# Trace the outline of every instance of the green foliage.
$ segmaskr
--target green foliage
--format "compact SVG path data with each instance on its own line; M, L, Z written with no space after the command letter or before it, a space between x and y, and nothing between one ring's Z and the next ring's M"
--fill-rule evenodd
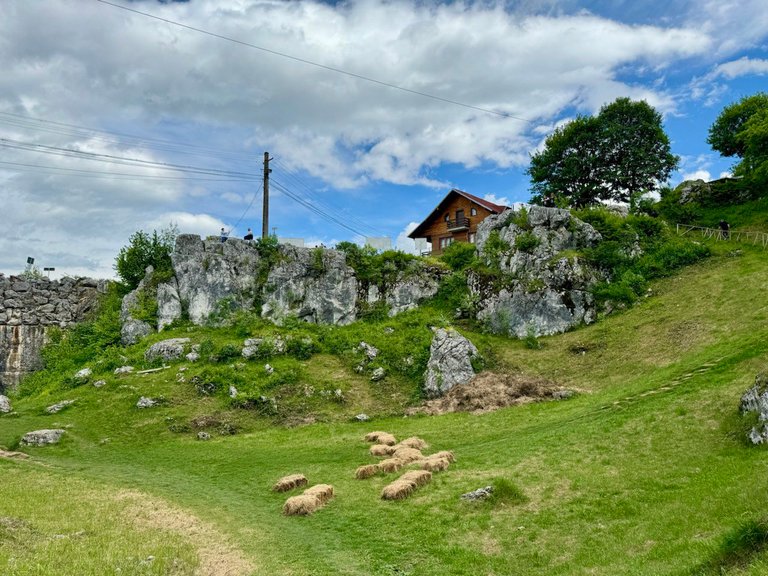
M311 264L310 271L313 275L318 276L325 272L325 265L323 257L324 255L324 249L319 246L312 250L312 260Z
M753 558L768 548L768 520L763 518L756 520L749 520L727 533L708 560L695 568L690 572L691 576L714 576L726 573L729 568L742 567L747 566Z
M492 483L493 491L487 501L494 506L507 505L519 505L527 502L528 498L520 488L513 482L505 478L495 478Z
M490 233L486 242L483 247L483 259L486 266L493 270L500 270L502 258L508 254L511 250L509 244L502 239L498 230L493 230Z
M416 272L422 265L422 261L416 256L397 250L389 250L379 253L369 245L361 247L351 242L344 241L337 244L336 249L344 253L347 265L353 268L357 278L364 286L373 285L381 287L394 283L400 275L406 275L410 272Z
M129 239L129 244L119 251L114 267L119 277L130 290L135 289L144 277L146 268L151 265L154 269L157 282L165 281L173 275L173 269L170 256L172 252L178 231L174 225L159 231L154 230L151 235L143 231L137 231Z
M532 325L528 325L526 336L523 339L523 343L527 349L537 350L543 348L541 343L536 336L534 327Z
M287 354L299 360L307 360L311 358L313 354L319 352L319 348L316 342L312 338L306 337L299 338L291 338L287 340L286 349Z
M454 242L444 249L440 259L444 262L455 272L459 272L465 270L475 262L476 256L476 248L474 244L463 242Z
M520 251L530 253L532 252L540 245L541 241L538 237L531 232L522 232L515 237L515 248Z
M596 117L579 117L558 129L546 139L544 149L533 155L527 172L531 178L534 203L544 203L548 199L559 205L565 204L581 208L601 200L629 201L648 191L656 190L657 182L666 180L678 164L679 158L671 154L669 140L662 127L662 116L645 101L636 102L626 98L619 98L613 103L603 106Z
M691 202L683 204L680 202L681 198L681 192L677 189L673 189L667 186L660 188L660 201L654 205L658 212L659 216L669 222L677 224L691 224L699 220L701 216L701 211L699 205Z
M435 306L441 309L452 312L458 309L464 310L467 306L470 292L467 281L467 275L463 272L454 272L442 278L436 294L432 301Z

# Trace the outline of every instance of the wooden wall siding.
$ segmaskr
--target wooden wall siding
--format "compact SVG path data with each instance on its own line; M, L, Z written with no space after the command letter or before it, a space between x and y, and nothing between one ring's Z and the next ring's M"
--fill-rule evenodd
M455 241L462 241L467 242L469 237L469 233L474 233L477 228L477 224L493 213L488 209L473 202L467 198L458 195L449 202L444 210L438 214L436 219L423 231L424 237L431 238L432 253L442 253L439 242L441 237L453 237ZM456 211L464 209L464 217L469 219L470 224L469 229L455 232L449 232L447 223L445 220L445 214L448 214L450 220L456 220ZM472 206L476 209L477 213L475 216L470 215Z

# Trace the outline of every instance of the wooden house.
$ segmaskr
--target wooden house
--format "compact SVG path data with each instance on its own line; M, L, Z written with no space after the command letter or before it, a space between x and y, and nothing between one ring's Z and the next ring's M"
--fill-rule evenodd
M424 238L431 244L431 254L441 254L446 247L452 243L457 241L474 243L478 223L492 214L498 214L504 211L507 207L490 202L458 189L452 189L424 221L411 232L408 236L413 239Z

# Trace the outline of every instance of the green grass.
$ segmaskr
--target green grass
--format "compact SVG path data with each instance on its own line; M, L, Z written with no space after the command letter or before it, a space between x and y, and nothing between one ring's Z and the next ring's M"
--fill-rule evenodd
M123 574L191 574L204 558L204 543L172 522L156 521L151 528L127 521L135 504L117 497L126 490L146 494L149 501L200 519L252 563L251 574L300 575L617 575L764 574L768 556L753 528L764 526L768 465L765 450L746 447L737 410L739 397L768 359L768 308L761 297L768 282L768 254L745 245L736 257L721 243L710 259L650 285L651 293L629 309L563 335L539 339L541 349L461 327L496 367L549 378L579 392L572 400L524 405L488 414L402 417L395 408L411 402L413 376L405 368L380 385L355 372L351 345L362 338L380 348L389 368L405 350L418 356L429 316L420 314L349 328L349 333L314 334L329 350L305 360L285 358L282 369L299 369L293 395L283 392L297 414L316 422L305 426L275 426L275 417L232 407L226 395L200 396L188 382L177 382L179 363L159 373L115 377L105 369L105 388L53 386L13 401L19 415L0 418L0 446L13 447L26 430L63 426L68 432L59 446L26 450L40 463L0 461L0 517L13 519L0 524L0 572L12 574L106 574L121 566ZM354 480L355 467L372 462L362 435L374 429L391 430L399 439L416 434L429 442L432 450L453 449L458 461L404 502L382 502L379 492L395 475ZM279 513L286 496L269 491L281 475L302 471L311 483L334 484L337 497L312 517L288 518ZM172 432L168 426L211 414L238 427L237 435L212 434L210 442L196 441L195 430ZM498 501L478 505L461 501L460 494L491 484L498 486ZM213 340L216 348L245 336L211 328L188 334ZM343 388L347 400L340 404L321 396L306 396L303 386ZM166 397L167 404L143 411L134 407L139 395ZM248 383L257 381L261 360L232 370ZM44 407L63 398L77 402L57 415L45 415ZM361 410L376 416L366 425L349 421ZM138 365L144 345L125 352ZM52 535L82 533L78 538L54 539ZM155 555L151 569L137 562ZM51 562L60 546L65 549L56 565Z

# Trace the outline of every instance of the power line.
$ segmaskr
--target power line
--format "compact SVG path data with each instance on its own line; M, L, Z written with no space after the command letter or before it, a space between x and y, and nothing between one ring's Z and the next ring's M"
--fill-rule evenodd
M501 111L481 107L446 98L432 94L411 89L371 77L326 65L310 60L274 50L182 23L121 5L105 0L96 0L97 2L186 29L267 53L285 58L322 69L351 77L389 88L458 106L506 118L532 123L530 120Z

